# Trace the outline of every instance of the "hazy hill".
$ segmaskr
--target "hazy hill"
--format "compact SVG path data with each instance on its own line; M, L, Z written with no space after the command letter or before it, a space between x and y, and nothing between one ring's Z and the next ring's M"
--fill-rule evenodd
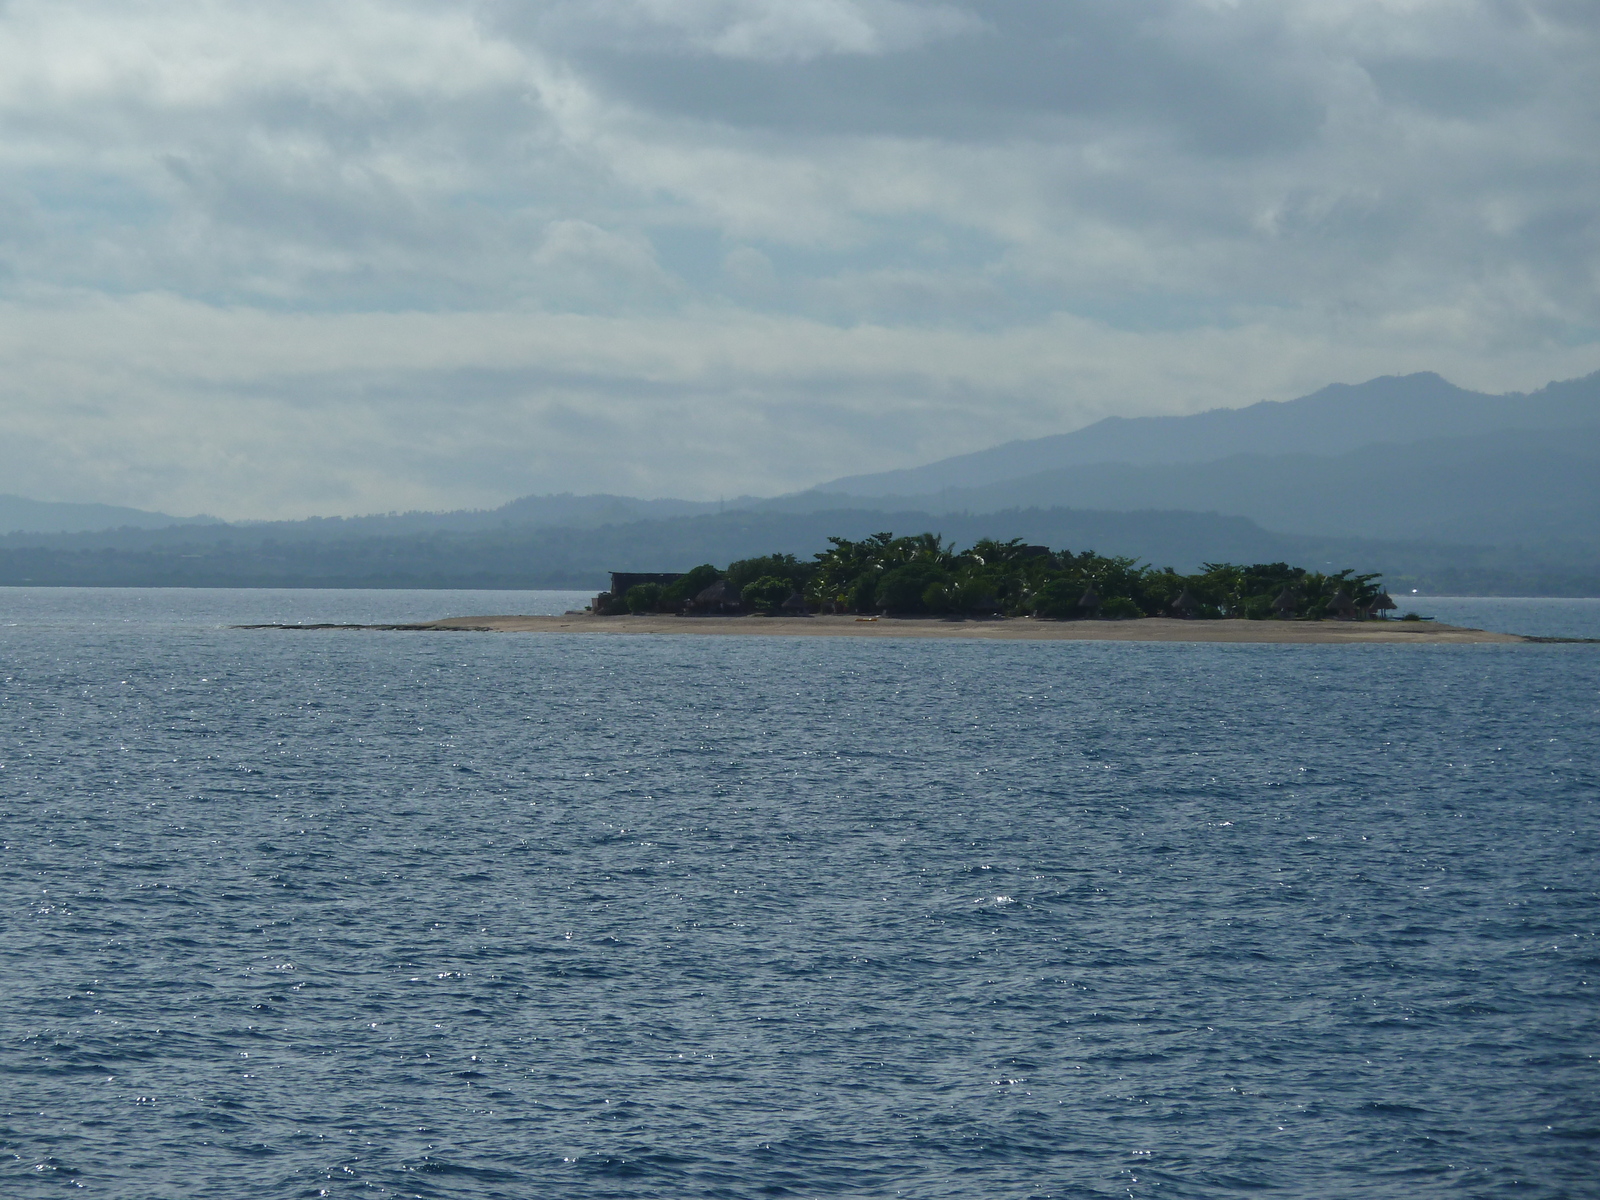
M435 512L420 511L270 522L239 522L239 528L271 531L274 535L293 539L341 537L356 534L391 536L421 532L489 530L516 526L593 528L600 525L716 512L720 503L666 499L647 500L610 494L579 495L563 493L525 496L494 509Z
M432 533L461 533L523 527L593 528L603 525L709 513L753 502L747 498L724 502L700 502L669 499L648 500L605 494L577 495L568 493L522 497L493 510L418 511L345 517L317 517L298 520L224 522L211 517L179 518L104 505L51 504L14 497L0 497L0 538L11 535L12 544L49 542L58 534L95 535L103 545L150 547L175 539L187 542L199 537L215 543L260 544L267 541L308 542L366 536L397 537ZM8 529L4 519L12 509L20 516ZM73 510L91 510L72 524ZM65 515L34 517L36 513L56 514L60 509Z
M1093 464L1057 469L981 487L948 489L931 495L865 498L812 492L780 502L790 508L886 506L932 512L992 512L1015 508L1172 509L1206 511L1245 517L1271 530L1321 536L1422 539L1482 544L1566 547L1591 559L1600 553L1600 425L1552 431L1515 430L1394 445L1381 444L1331 456L1242 454L1208 462L1159 465Z
M1357 385L1333 385L1299 399L1171 417L1109 418L1071 433L1011 443L909 469L840 478L814 490L867 497L925 495L953 488L974 488L1071 466L1110 463L1143 465L1203 462L1237 455L1338 454L1376 443L1402 443L1456 436L1472 436L1505 429L1542 430L1600 424L1600 375L1600 371L1581 379L1554 383L1529 394L1488 395L1459 388L1433 373L1383 377Z
M216 523L216 519L206 516L183 518L133 508L91 503L66 503L38 501L14 495L0 494L0 534L16 532L45 533L73 533L124 528L153 528Z
M4 497L23 531L0 535L0 584L355 587L599 587L609 570L670 570L775 551L810 555L831 535L936 530L961 543L992 536L1127 556L1188 570L1207 560L1274 561L1386 571L1396 585L1500 594L1600 594L1600 373L1523 395L1487 396L1454 387L1433 374L1328 388L1300 400L1180 417L1104 421L1073 434L1017 443L912 470L834 482L863 488L859 495L823 488L763 502L744 498L724 504L600 495L531 495L491 510L225 524L95 505L52 505ZM41 525L40 512L58 513L55 525Z

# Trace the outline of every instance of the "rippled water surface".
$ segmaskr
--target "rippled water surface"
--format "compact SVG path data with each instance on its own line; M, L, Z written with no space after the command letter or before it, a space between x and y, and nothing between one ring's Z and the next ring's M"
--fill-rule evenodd
M1413 611L1446 623L1532 636L1600 638L1600 598L1435 597L1402 594L1395 597L1401 613Z
M0 597L0 1195L19 1196L809 1197L1594 1196L1600 1171L1600 857L1600 646L1329 647L232 631L228 619L408 619L466 611L560 611L568 596L329 593L290 612L265 594L33 593Z

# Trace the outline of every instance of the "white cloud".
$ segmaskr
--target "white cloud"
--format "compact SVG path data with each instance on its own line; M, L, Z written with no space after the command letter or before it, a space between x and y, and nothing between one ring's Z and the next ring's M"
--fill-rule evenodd
M973 14L949 4L906 3L901 0L570 0L533 8L532 28L563 41L660 48L665 46L730 58L763 61L805 61L831 54L876 55L909 49L933 40L981 30L985 24ZM527 22L530 6L506 5L500 11L512 25Z
M680 289L676 281L660 267L650 240L636 232L620 234L602 229L586 221L570 219L551 222L532 258L536 268L538 293L555 303L574 308L631 309L673 296Z
M532 490L599 488L702 495L781 488L1059 429L1105 414L1241 403L1394 370L1435 369L1469 386L1526 387L1600 367L1600 20L1564 0L1157 0L999 0L979 6L887 0L621 0L541 3L356 0L348 4L12 0L0 21L0 418L9 491L254 515L489 502Z
M1548 347L1472 355L1460 351L1487 333L1482 313L1447 308L1324 328L1245 321L1233 327L1138 333L1067 315L989 332L867 324L846 328L798 317L770 317L724 308L630 318L525 312L295 314L204 306L172 296L148 295L121 300L59 298L55 305L0 308L0 361L7 363L0 469L11 489L49 499L74 498L90 477L123 502L240 517L491 504L535 490L610 491L703 498L801 487L831 475L918 462L1018 436L1044 434L1113 413L1189 410L1305 392L1329 380L1437 367L1463 383L1494 389L1535 386L1548 373L1576 375L1593 359L1589 349Z

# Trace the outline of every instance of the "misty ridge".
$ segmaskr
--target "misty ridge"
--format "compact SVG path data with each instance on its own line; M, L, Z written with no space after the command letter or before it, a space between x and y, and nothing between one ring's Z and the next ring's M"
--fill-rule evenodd
M1450 436L1469 436L1514 429L1541 430L1600 425L1600 372L1575 380L1553 383L1532 393L1485 394L1459 388L1430 371L1406 376L1383 376L1358 385L1335 384L1295 400L1213 410L1185 416L1109 417L1071 433L1009 443L916 468L838 479L814 490L873 495L926 493L954 487L977 487L1068 466L1116 463L1138 465L1196 463L1243 455L1336 455L1371 445L1415 443Z
M1300 399L1173 417L1109 418L1071 433L1011 443L913 468L840 478L788 496L712 502L570 494L524 497L492 510L230 523L94 505L55 505L0 496L0 583L171 586L592 587L612 569L665 570L777 551L809 556L830 536L932 530L956 539L1009 538L1122 555L1190 571L1205 561L1341 561L1385 571L1395 586L1505 594L1600 593L1600 373L1522 393L1493 396L1456 387L1433 373L1328 387Z
M1455 387L1435 374L1427 373L1330 387L1298 400L1178 417L1112 418L1070 434L1002 446L910 470L841 479L780 503L858 507L864 497L932 512L991 512L1020 507L1194 510L1241 516L1276 531L1320 535L1460 541L1592 553L1600 548L1600 373L1533 392L1492 397Z

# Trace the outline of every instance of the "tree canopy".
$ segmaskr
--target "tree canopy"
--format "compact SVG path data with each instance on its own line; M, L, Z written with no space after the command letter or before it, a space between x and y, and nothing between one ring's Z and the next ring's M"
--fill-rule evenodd
M857 541L837 537L809 563L784 553L733 562L724 572L704 563L670 586L647 595L637 587L627 596L629 610L679 611L709 584L724 578L750 608L771 612L793 592L799 592L813 610L911 615L1026 616L1055 619L1188 615L1198 618L1307 619L1371 613L1380 593L1377 574L1359 574L1349 568L1328 575L1283 563L1255 564L1206 563L1195 575L1138 563L1135 559L1025 545L1021 540L982 540L959 550L932 532L902 537L885 531Z

